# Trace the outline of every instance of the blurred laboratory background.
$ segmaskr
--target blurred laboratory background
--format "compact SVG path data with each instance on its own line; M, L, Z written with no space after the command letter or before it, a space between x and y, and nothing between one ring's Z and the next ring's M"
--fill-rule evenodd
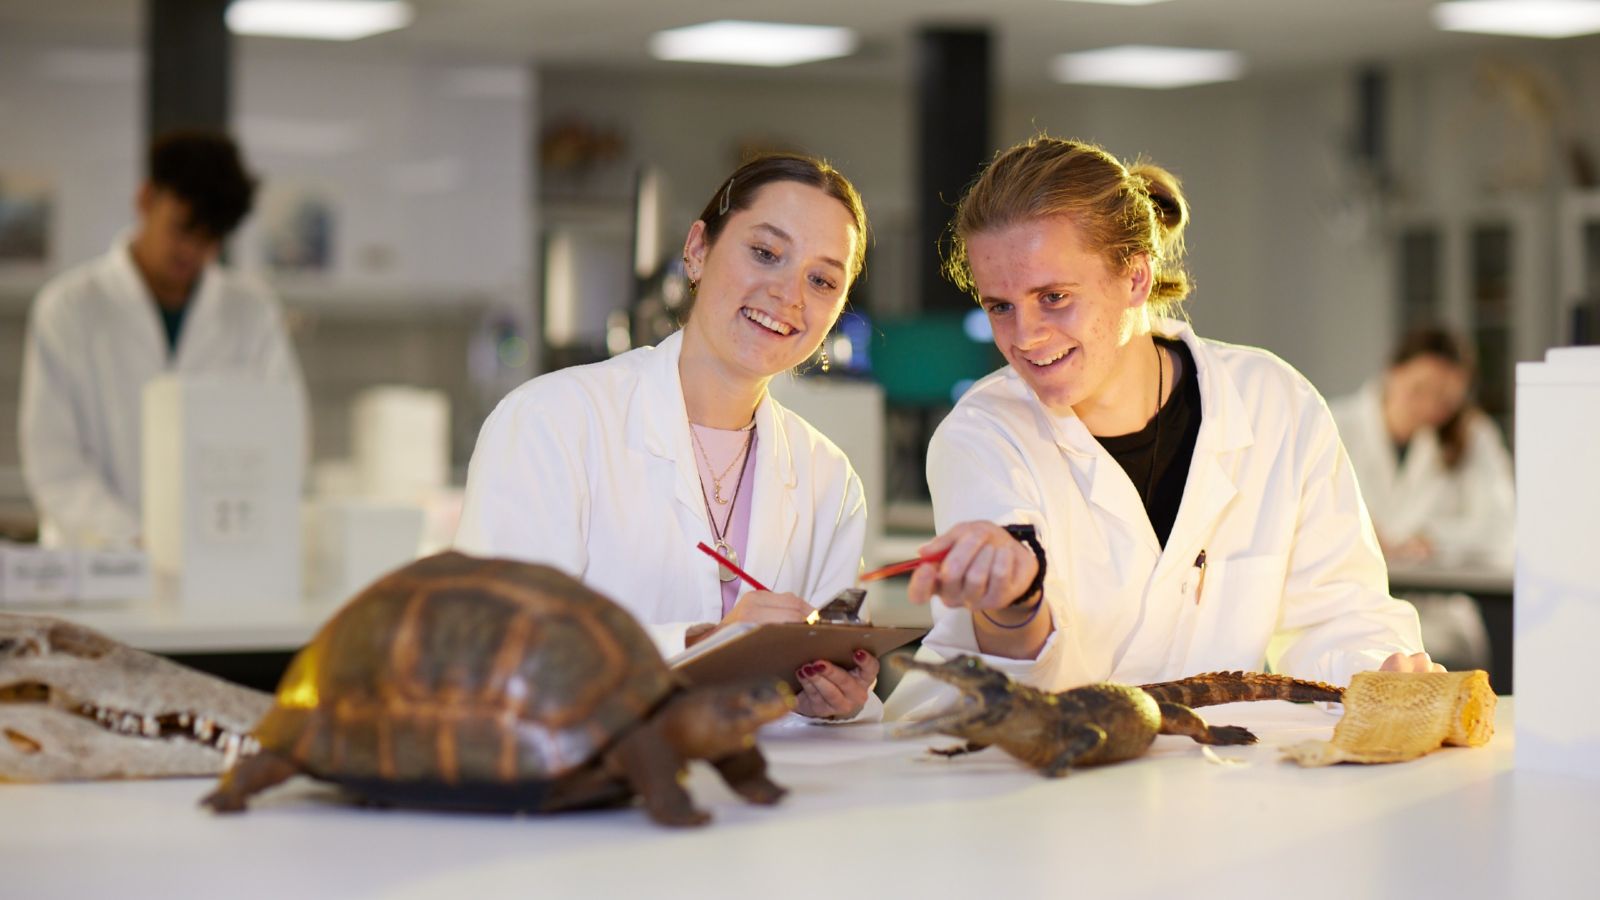
M808 3L624 0L50 0L0 0L0 533L24 547L37 538L38 520L21 477L16 429L28 309L49 277L102 255L132 223L147 143L172 126L225 129L261 181L254 212L226 245L226 264L261 280L281 302L310 400L305 500L325 504L324 534L299 552L344 550L344 559L307 563L337 595L394 559L447 544L476 432L499 397L531 376L653 343L669 332L686 288L678 261L685 232L719 179L752 152L793 149L827 157L861 189L874 228L866 271L829 346L830 371L805 370L774 390L849 452L867 487L872 518L868 565L906 556L932 528L921 458L930 433L968 384L1002 364L972 301L938 276L938 242L962 189L997 149L1041 132L1093 141L1126 160L1143 155L1178 174L1191 201L1189 314L1201 336L1266 347L1305 373L1329 399L1353 393L1385 371L1403 334L1436 325L1463 336L1477 370L1469 393L1510 444L1515 427L1514 364L1600 337L1600 2L1173 0L818 0ZM1427 559L1397 592L1474 594L1491 633L1509 628L1510 546L1501 561ZM1469 622L1462 654L1499 654Z

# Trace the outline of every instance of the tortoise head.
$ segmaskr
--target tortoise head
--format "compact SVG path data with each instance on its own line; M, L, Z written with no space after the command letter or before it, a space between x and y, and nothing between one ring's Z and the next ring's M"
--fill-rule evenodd
M717 759L755 746L756 733L762 725L783 717L796 705L793 691L782 680L764 680L695 686L670 703L661 716L668 739L686 759Z
M752 733L761 726L784 716L796 706L796 698L791 688L781 680L759 680L706 689L713 692L713 705L717 716L729 725Z

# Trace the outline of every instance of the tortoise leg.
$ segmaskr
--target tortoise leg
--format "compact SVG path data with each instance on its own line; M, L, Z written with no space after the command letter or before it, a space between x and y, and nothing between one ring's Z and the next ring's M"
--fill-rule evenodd
M1040 768L1041 773L1050 778L1064 777L1078 761L1098 750L1104 745L1107 736L1104 730L1094 725L1088 725L1074 729L1067 735L1061 750L1054 758Z
M285 758L269 751L262 751L254 755L241 760L224 773L217 788L213 792L202 799L201 803L218 812L239 812L246 808L247 798L286 780L300 771Z
M643 799L647 812L658 824L670 826L694 826L704 824L710 820L709 814L694 807L690 798L678 780L684 763L651 723L647 724L635 729L621 740L613 750L612 767L620 771L634 791Z
M713 764L730 788L750 802L761 805L773 805L787 793L787 789L773 782L766 774L767 764L759 749L753 747L717 760Z
M1257 742L1256 736L1247 729L1237 726L1210 726L1189 707L1174 703L1164 702L1158 705L1162 716L1160 734L1189 736L1198 743L1216 745L1233 745L1252 744Z
M970 753L975 753L987 748L989 744L976 741L969 741L965 744L946 748L929 748L929 753L949 758Z

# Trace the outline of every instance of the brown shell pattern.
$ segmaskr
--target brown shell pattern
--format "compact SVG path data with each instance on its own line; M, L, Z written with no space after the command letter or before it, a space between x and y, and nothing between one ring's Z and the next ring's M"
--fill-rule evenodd
M316 776L461 783L505 783L554 778L586 763L623 731L659 705L675 683L648 634L623 608L556 569L506 560L479 559L451 552L422 559L379 580L348 603L294 659L279 688L274 707L256 730L263 747L283 754Z

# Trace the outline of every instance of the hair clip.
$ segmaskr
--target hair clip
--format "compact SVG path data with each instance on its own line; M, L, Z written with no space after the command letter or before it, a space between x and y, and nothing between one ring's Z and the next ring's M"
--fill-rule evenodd
M730 178L724 191L718 212L719 216L727 214L729 210L731 197L731 191L735 178Z

